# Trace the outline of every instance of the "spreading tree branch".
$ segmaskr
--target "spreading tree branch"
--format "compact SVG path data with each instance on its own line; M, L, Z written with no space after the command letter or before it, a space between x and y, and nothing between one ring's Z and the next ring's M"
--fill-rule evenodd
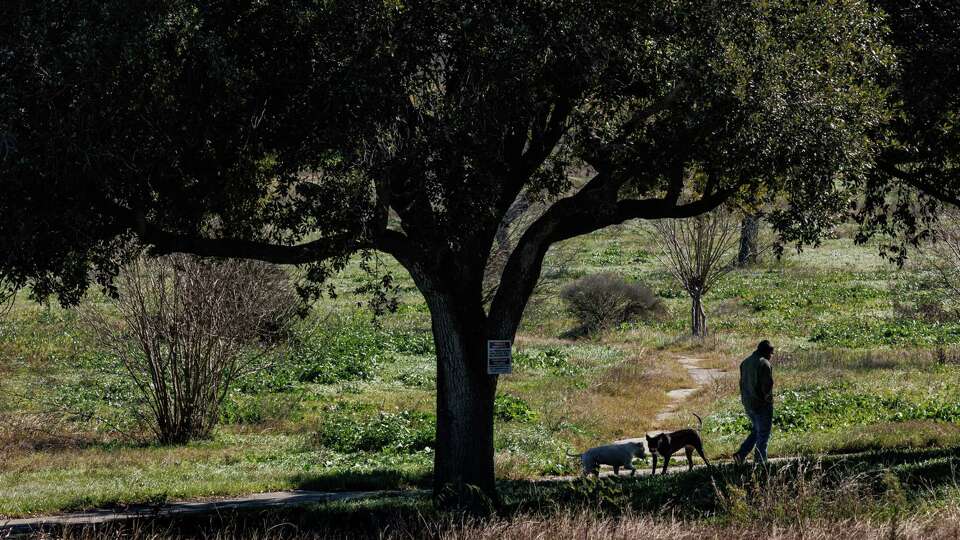
M691 217L715 209L735 193L735 189L723 189L705 195L693 202L682 204L668 198L657 198L634 200L617 200L609 197L611 185L617 185L615 180L601 172L577 193L557 202L525 232L504 268L500 286L490 306L489 320L497 325L488 331L490 337L513 336L518 326L527 300L535 287L547 250L554 243L588 233L632 219L654 219Z
M301 244L285 245L253 240L230 238L216 238L171 232L158 225L147 220L142 212L136 212L110 202L107 206L110 214L129 230L135 233L142 242L150 246L158 254L187 253L203 257L235 258L250 259L277 264L299 265L319 262L348 255L361 249L377 249L393 256L406 267L412 263L413 252L408 236L398 231L387 229L385 222L367 238L358 238L354 235L346 233L338 236L327 236Z

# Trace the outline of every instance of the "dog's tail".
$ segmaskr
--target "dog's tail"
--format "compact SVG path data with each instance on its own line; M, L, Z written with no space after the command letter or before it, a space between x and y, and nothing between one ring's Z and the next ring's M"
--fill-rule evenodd
M698 422L698 426L696 430L699 433L702 429L702 425L703 423L701 417L695 413L691 413L697 418Z

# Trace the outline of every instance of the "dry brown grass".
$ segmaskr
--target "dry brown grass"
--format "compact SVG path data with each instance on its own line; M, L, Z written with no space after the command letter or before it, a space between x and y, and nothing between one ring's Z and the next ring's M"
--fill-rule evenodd
M573 340L527 333L521 333L516 336L514 343L515 347L519 350L529 347L539 347L543 348L552 347L567 347L578 343Z
M630 515L615 517L599 516L590 512L569 512L556 515L523 515L508 519L479 520L465 519L432 523L415 520L399 523L385 524L379 535L370 536L369 532L343 533L303 530L291 523L266 524L252 529L240 530L230 527L209 531L196 530L185 534L166 529L153 529L148 526L102 527L84 530L78 529L41 535L36 538L60 538L76 540L91 540L95 538L164 539L182 538L282 540L297 538L325 539L342 538L377 538L393 540L410 540L424 538L448 540L521 540L599 539L696 540L759 539L770 540L833 540L839 538L846 540L886 539L909 540L946 540L960 537L960 510L951 508L931 514L890 520L848 519L799 519L793 523L781 524L696 522L673 518Z
M436 537L448 540L485 539L628 539L639 538L684 540L714 539L718 540L736 538L785 540L789 539L822 540L841 538L850 539L877 539L886 538L909 539L952 539L960 536L960 518L954 513L947 516L907 520L902 522L880 523L857 520L805 520L789 525L751 525L747 524L713 525L672 519L631 516L616 518L597 517L589 514L571 514L547 517L520 517L515 520L456 525L437 532ZM394 538L414 538L400 533Z
M684 368L671 357L651 353L641 350L635 350L622 361L608 369L590 383L588 388L577 393L573 399L579 404L572 415L573 421L591 426L600 432L609 434L615 438L640 437L654 426L653 417L670 402L666 393L672 389L689 387L693 384Z
M183 462L207 462L218 463L239 458L244 453L242 448L198 446L132 447L120 448L98 447L87 447L74 441L67 441L61 446L52 445L42 450L20 449L15 448L8 451L0 463L0 473L22 473L51 470L87 470L96 469L111 470L124 468L133 469L140 467L145 463L175 466Z
M22 413L18 414L0 413L0 455L5 459L0 459L0 472L5 469L15 455L27 455L40 451L58 451L83 448L98 441L92 434L79 430L55 414L43 413Z
M877 539L886 538L909 539L952 539L960 536L960 519L954 514L945 519L915 519L897 523L879 523L855 520L834 521L824 520L805 520L793 525L764 525L760 526L742 525L711 525L670 519L628 516L620 518L600 518L583 514L571 514L551 518L533 517L519 518L514 520L476 525L470 524L448 528L435 536L447 540L473 539L631 539L635 538L689 540L734 538L784 540L790 539L823 540L840 538L851 539ZM396 538L407 538L401 534Z

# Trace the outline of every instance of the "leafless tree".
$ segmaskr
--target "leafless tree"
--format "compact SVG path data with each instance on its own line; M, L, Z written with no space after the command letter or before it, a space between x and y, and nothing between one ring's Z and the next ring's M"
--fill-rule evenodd
M922 249L923 261L936 272L941 285L954 300L960 300L960 210L950 208L943 211L933 229L932 241Z
M116 316L89 306L82 311L84 315L125 367L140 393L144 406L138 413L161 443L180 443L209 434L216 423L220 407L232 383L239 377L262 364L251 358L252 351L263 351L276 341L269 338L284 327L296 311L296 293L283 269L261 262L232 260L218 261L177 254L158 258L140 258L125 268L118 278L119 297L116 303Z
M682 219L667 219L654 221L655 237L661 250L660 261L669 268L691 299L691 328L693 336L704 337L708 334L707 318L703 306L703 298L721 278L735 268L735 257L739 239L739 222L730 212L720 209L697 217Z

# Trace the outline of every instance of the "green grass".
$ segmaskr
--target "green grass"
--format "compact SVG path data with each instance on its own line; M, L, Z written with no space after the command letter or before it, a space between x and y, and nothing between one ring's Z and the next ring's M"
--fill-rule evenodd
M317 445L311 435L222 434L210 440L179 447L90 447L70 450L38 451L6 459L0 477L0 515L23 515L127 504L299 488L326 489L400 488L423 484L432 464L432 456L427 452L396 453L336 452Z
M774 362L778 406L771 452L775 455L817 455L874 450L901 457L914 448L960 447L960 364L956 362L960 325L946 316L954 308L931 292L931 276L921 268L898 269L878 259L875 246L856 246L847 238L828 239L821 247L734 272L704 299L714 337L704 342L686 340L688 300L660 264L648 233L631 224L562 243L548 254L543 285L527 309L515 347L515 373L501 378L496 406L496 468L504 483L505 498L519 509L542 496L511 491L535 476L576 473L576 463L563 453L656 429L689 425L691 411L702 415L708 455L724 456L736 449L744 428L733 375L701 391L661 426L652 418L668 401L666 391L693 384L676 355L700 356L706 365L732 371L759 339L771 339L782 353ZM322 301L265 362L265 370L236 382L221 413L222 424L211 439L178 448L144 445L133 411L138 398L116 362L108 356L73 311L19 301L10 319L0 322L0 516L17 516L99 506L294 488L349 489L427 485L431 466L436 374L428 310L409 277L387 258L400 286L400 309L377 320L356 305L364 299L350 292L366 279L355 264L333 279L339 295ZM612 271L647 284L663 298L669 312L665 319L625 324L598 336L572 340L562 337L578 324L565 310L556 291L578 277L600 271ZM683 487L679 479L638 481L652 505ZM615 497L634 497L632 484L611 484ZM597 502L593 495L562 494L543 498ZM94 293L91 302L107 302Z

